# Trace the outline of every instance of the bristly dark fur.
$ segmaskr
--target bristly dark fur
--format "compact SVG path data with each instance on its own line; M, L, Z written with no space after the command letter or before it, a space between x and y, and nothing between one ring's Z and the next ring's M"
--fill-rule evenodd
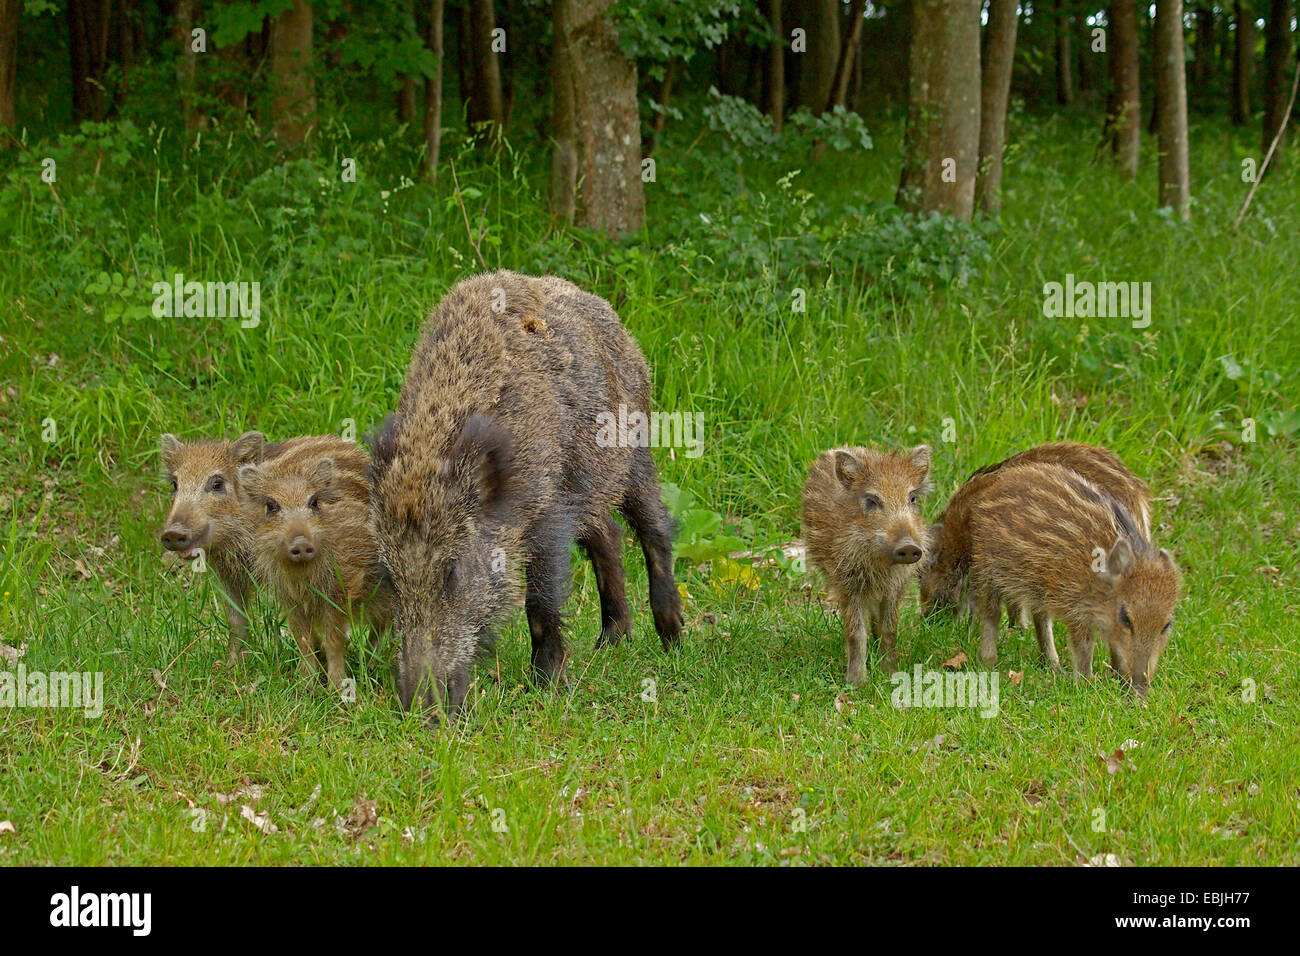
M576 539L591 556L602 607L602 643L614 643L631 628L613 509L621 512L640 538L647 561L654 623L666 648L676 641L682 626L680 600L673 577L669 524L649 448L603 447L596 442L598 415L626 408L649 414L650 385L644 358L607 303L562 280L499 272L473 277L453 287L430 315L410 363L396 412L373 436L372 502L375 528L398 598L395 628L401 640L398 684L403 706L427 710L443 703L452 714L462 705L469 684L468 667L490 641L505 608L519 604L519 575L533 646L533 672L539 684L561 677L565 658L560 615L570 584L569 548Z

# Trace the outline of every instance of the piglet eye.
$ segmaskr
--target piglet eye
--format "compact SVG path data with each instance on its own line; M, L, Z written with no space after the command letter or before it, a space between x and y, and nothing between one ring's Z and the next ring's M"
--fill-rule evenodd
M871 512L879 509L883 506L881 500L877 497L873 495L865 495L862 501L862 505L864 512Z
M277 513L279 509L279 504L275 501L271 499L267 499L265 503L266 515L269 517Z
M1161 631L1166 633L1170 631L1172 626L1173 620L1169 620Z
M917 492L912 492L909 496L909 503L912 507L916 507L918 503L919 497Z
M1127 628L1132 629L1132 622L1126 609L1122 605L1119 612L1119 620L1122 625Z
M311 510L318 511L320 510L320 504L319 495L314 495L309 499L308 505Z
M170 480L170 484L172 495L176 494L178 490L178 481L175 476L171 476Z

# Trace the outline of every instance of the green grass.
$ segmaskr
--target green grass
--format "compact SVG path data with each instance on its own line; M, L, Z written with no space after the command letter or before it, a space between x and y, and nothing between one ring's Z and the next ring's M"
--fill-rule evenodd
M704 412L710 435L701 458L656 452L663 475L757 546L796 538L799 489L810 461L840 442L931 443L937 489L929 517L972 469L1040 441L1065 438L1107 443L1154 486L1157 542L1174 550L1187 579L1176 631L1145 707L1134 705L1112 679L1079 686L1044 669L1031 636L1008 631L1001 642L1000 712L892 707L887 676L847 689L839 630L814 578L762 570L757 581L727 582L707 565L679 564L689 627L678 653L662 654L652 631L638 551L626 548L635 635L619 649L595 651L599 612L590 568L575 563L568 688L542 693L526 686L527 630L517 616L504 624L495 657L477 667L466 719L432 736L397 706L386 652L349 654L359 698L349 705L302 680L274 608L262 606L252 623L255 651L234 674L224 669L224 627L208 582L164 569L155 536L165 505L154 446L164 429L192 437L258 427L272 436L368 427L392 407L423 311L476 264L450 186L398 188L412 165L409 144L358 143L327 129L319 161L277 167L244 132L215 135L189 154L155 131L44 146L59 161L58 198L20 163L0 183L8 254L0 259L0 415L6 448L0 459L0 631L30 670L103 671L107 704L98 721L69 710L0 708L0 822L0 861L33 864L444 863L1075 863L1109 853L1130 864L1299 864L1300 450L1296 443L1296 371L1300 366L1300 178L1296 161L1265 183L1240 234L1225 229L1246 191L1238 171L1255 133L1193 129L1194 222L1184 227L1155 212L1153 155L1133 185L1090 158L1094 128L1070 116L1022 118L1013 128L1003 223L966 282L902 282L915 257L906 250L858 276L779 258L786 238L813 234L815 252L844 217L893 197L899 130L884 123L871 153L827 156L781 187L782 163L746 162L742 195L713 136L691 151L692 129L660 150L646 236L629 245L605 243L555 227L544 214L545 156L517 154L490 165L449 143L489 265L566 274L614 302L651 361L660 408ZM263 282L263 323L109 317L178 270L189 277ZM1127 321L1044 319L1041 285L1071 274L1093 280L1151 281L1156 305L1150 329L1133 331ZM901 666L932 668L977 644L962 624L920 621L910 601L900 626ZM707 243L701 212L774 256L769 270L727 258L726 243ZM139 282L133 299L87 291L100 271ZM328 180L342 156L360 156L361 182L348 187ZM276 825L270 834L240 816L245 804ZM1117 774L1102 758L1137 740ZM1241 442L1242 419L1257 421L1257 442ZM807 312L790 310L794 287L806 290ZM801 227L801 203L819 204Z

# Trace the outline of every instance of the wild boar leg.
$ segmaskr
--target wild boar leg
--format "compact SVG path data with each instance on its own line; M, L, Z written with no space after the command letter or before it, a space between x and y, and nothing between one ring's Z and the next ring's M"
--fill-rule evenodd
M342 682L346 676L345 660L346 638L346 616L339 611L331 611L321 625L321 636L320 643L326 659L326 671L330 687L336 691L340 689Z
M218 579L222 590L221 599L230 632L227 661L227 668L233 667L238 661L241 653L241 645L245 642L247 633L247 619L246 610L249 593L251 589L251 581L247 573L241 570L231 573L218 572Z
M983 593L978 596L981 620L981 638L979 650L979 657L983 666L990 669L995 668L998 660L997 643L1001 622L1001 601L997 594Z
M1033 616L1033 622L1040 650L1053 671L1059 672L1061 668L1057 651L1054 641L1052 616L1047 612L1036 612Z
M846 682L852 685L861 685L865 679L864 663L867 641L867 618L865 604L857 595L843 594L838 596L843 625L847 660Z
M1093 628L1088 622L1069 622L1070 641L1074 666L1075 679L1090 679L1092 675L1092 665L1094 641Z
M581 541L591 561L600 598L602 630L596 643L597 647L614 646L630 632L630 612L625 593L625 574L621 554L621 537L617 523L611 517L603 516L594 530L587 531Z
M317 654L317 645L313 637L313 625L310 619L304 619L295 615L290 617L289 628L300 651L299 671L301 676L305 678L315 676L321 669L321 664Z
M683 625L683 620L680 597L674 577L671 535L672 524L662 499L653 461L648 448L639 447L632 450L632 466L627 492L620 510L640 541L647 566L650 600L655 626L665 651L678 641Z
M896 640L901 591L889 591L877 602L873 602L870 606L872 631L878 642L881 659L881 666L885 673L893 673L897 661Z
M565 655L561 626L560 611L566 599L570 580L569 543L572 539L568 523L551 519L546 527L537 529L535 537L539 549L529 558L526 569L525 609L532 642L531 657L534 681L539 685L549 685L562 675Z

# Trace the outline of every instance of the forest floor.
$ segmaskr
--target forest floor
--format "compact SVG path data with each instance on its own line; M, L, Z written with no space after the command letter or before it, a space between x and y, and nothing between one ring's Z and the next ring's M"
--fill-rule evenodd
M1097 131L1079 119L1013 116L1001 227L911 226L888 211L897 177L898 125L870 123L875 149L737 162L715 135L661 148L643 237L615 245L554 227L545 212L545 159L507 154L488 164L449 139L462 190L405 185L413 148L323 138L320 157L274 166L263 149L232 134L184 154L165 136L122 128L48 145L58 163L57 198L30 166L0 178L5 254L0 260L0 637L11 669L103 673L103 713L0 706L0 862L27 864L525 863L958 864L1300 864L1300 414L1295 382L1300 363L1300 154L1263 185L1240 232L1227 229L1246 192L1240 170L1257 134L1192 119L1194 215L1185 226L1156 211L1154 153L1145 152L1140 182L1126 183L1092 153ZM705 415L703 454L655 452L680 527L678 567L688 626L678 650L663 654L651 626L639 549L624 541L635 633L617 649L595 650L599 609L590 566L575 560L568 686L553 692L527 686L528 636L520 614L505 620L494 656L476 667L465 719L432 735L397 706L388 644L349 652L358 697L350 703L305 680L273 606L253 615L253 651L234 671L225 668L225 626L206 578L165 567L156 536L166 509L157 436L363 431L392 409L423 312L477 264L460 203L489 266L562 273L613 302L652 364L658 408ZM935 491L923 506L928 520L974 468L1055 438L1105 443L1153 485L1156 542L1174 551L1186 580L1173 637L1144 707L1106 676L1084 685L1045 669L1031 634L1003 631L997 709L892 706L893 682L876 667L864 687L846 687L839 626L814 574L725 556L796 539L800 488L814 456L837 443L933 446ZM154 319L150 286L179 272L188 278L260 280L263 312L254 329L229 319ZM1045 316L1043 285L1075 280L1150 282L1150 321ZM963 621L922 621L910 596L900 626L900 668L934 671L978 644ZM339 182L339 156L360 156L358 183Z

